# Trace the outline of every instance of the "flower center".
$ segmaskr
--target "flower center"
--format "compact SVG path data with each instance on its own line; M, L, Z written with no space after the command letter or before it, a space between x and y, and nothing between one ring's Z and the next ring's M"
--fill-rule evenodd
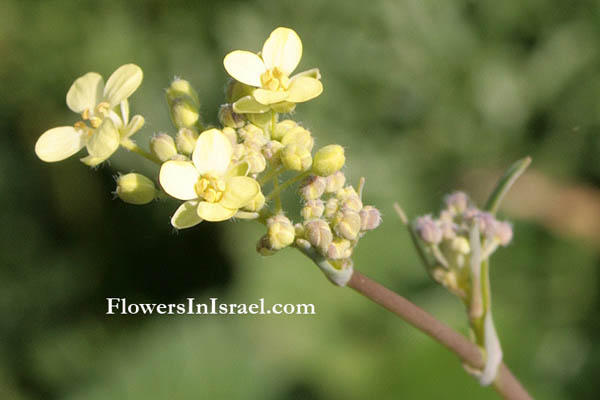
M89 125L94 129L98 128L101 125L103 118L107 117L110 111L110 104L107 102L101 102L96 106L94 110L86 109L81 113L82 121L78 121L75 125L75 128L80 129L84 129L88 124L84 121L89 121Z
M289 87L290 80L286 74L281 71L277 66L275 68L268 70L261 75L261 83L263 88L273 91L283 91L288 89Z
M225 182L221 179L208 175L204 175L199 178L194 187L196 192L198 196L208 202L213 203L220 201L222 197L226 187Z

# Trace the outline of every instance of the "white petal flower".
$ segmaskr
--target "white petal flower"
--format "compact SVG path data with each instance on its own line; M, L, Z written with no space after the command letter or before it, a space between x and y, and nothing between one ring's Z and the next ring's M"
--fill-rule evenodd
M200 174L193 164L187 161L168 161L162 165L159 175L159 181L164 191L171 196L180 200L193 200L199 198L195 190L195 186L200 176Z
M205 174L209 173L218 177L225 175L231 161L232 153L231 143L223 133L216 129L211 129L203 132L198 138L192 157L195 167L200 174Z
M70 126L64 126L51 129L43 133L36 143L35 148L35 153L42 161L49 162L54 162L63 160L76 153L84 147L87 139L84 131L76 129Z

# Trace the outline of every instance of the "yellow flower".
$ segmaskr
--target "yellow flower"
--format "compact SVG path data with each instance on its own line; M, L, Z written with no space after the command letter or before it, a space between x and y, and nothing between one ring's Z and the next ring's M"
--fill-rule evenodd
M257 181L247 176L249 166L245 163L232 164L232 148L230 140L220 131L216 129L210 129L200 134L196 143L192 156L192 161L169 161L163 164L160 170L159 177L160 184L166 193L175 198L186 201L176 211L171 220L172 225L176 228L181 229L193 226L204 220L211 221L221 221L226 220L234 216L238 210L253 201L260 192L260 187Z
M288 28L278 27L270 35L263 45L262 51L259 55L246 51L238 50L228 53L224 59L224 66L230 76L242 83L256 88L251 95L240 98L233 105L234 111L238 113L263 113L272 109L278 112L283 112L293 109L294 104L307 101L320 95L323 87L319 79L320 75L317 69L306 71L290 77L290 75L298 65L302 55L302 43L296 32Z
M118 148L120 143L139 130L145 124L142 116L136 115L129 122L129 105L127 99L132 95L142 82L143 74L141 68L133 64L128 64L120 67L109 77L105 85L101 75L94 72L87 73L76 80L69 89L66 98L67 105L72 111L81 115L82 119L72 126L63 126L50 129L43 133L36 143L35 150L37 156L42 160L48 162L54 162L63 160L73 155L86 146L89 155L80 160L88 165L93 166L97 165L109 158Z

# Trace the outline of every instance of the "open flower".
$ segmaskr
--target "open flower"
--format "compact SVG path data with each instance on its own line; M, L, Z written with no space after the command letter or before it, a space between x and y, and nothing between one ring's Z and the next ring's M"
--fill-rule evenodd
M238 50L228 53L224 59L224 66L231 77L242 83L256 88L251 95L240 98L233 105L234 111L238 113L264 113L272 108L276 111L292 109L295 103L305 102L320 95L324 87L319 80L320 74L316 69L303 72L290 77L290 75L298 65L302 55L302 44L300 38L294 30L278 26L270 35L263 45L262 51L259 55L246 51Z
M109 77L105 85L101 75L92 71L78 78L72 85L67 94L66 101L68 106L72 111L81 115L82 120L71 126L63 126L50 129L43 133L36 143L35 150L37 156L42 160L48 162L54 162L66 159L86 146L89 155L80 160L88 165L95 166L109 158L118 148L120 143L139 130L145 124L142 116L136 115L129 122L129 105L127 100L141 84L143 77L141 68L133 64L128 64L120 67Z
M175 198L186 201L176 211L171 220L172 225L176 228L181 229L193 226L204 220L211 221L222 221L233 217L239 209L250 203L260 192L260 187L257 181L247 176L248 168L247 163L232 164L232 148L230 140L220 131L216 129L210 129L202 133L198 138L192 157L192 161L168 161L162 165L159 175L159 181L165 192Z

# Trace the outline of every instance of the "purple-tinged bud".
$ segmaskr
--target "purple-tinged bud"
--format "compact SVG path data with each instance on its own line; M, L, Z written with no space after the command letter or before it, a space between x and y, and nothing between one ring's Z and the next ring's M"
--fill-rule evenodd
M335 198L331 198L326 202L325 206L325 210L324 213L325 217L330 219L334 217L337 212L339 208L339 200Z
M361 209L359 213L361 220L361 231L368 231L372 230L376 228L380 225L381 221L381 214L378 209L372 206L367 205Z
M326 192L329 193L335 193L339 190L343 188L346 181L346 178L343 172L339 171L337 171L337 172L331 175L326 178L327 179Z
M224 127L239 128L243 127L245 123L245 119L244 119L243 115L234 112L231 104L225 104L220 107L218 114L218 118L220 122Z
M341 237L349 240L353 240L357 238L360 231L362 223L360 215L355 211L350 209L344 208L337 213L334 219L334 223L333 227L336 234Z
M461 214L466 210L469 204L469 199L467 195L463 192L459 191L452 193L446 197L446 202L448 209L456 215Z
M441 242L442 238L442 231L432 219L430 215L425 215L427 216L419 217L416 221L415 228L421 239L428 243L433 244L437 244Z
M439 220L438 226L439 226L442 232L443 239L450 240L448 239L453 239L456 235L456 231L457 227L455 223L443 220Z
M337 238L330 243L327 250L327 257L333 260L346 258L350 258L352 253L352 249L350 241L341 238Z
M326 179L315 175L311 175L304 180L299 190L302 197L306 200L313 200L318 198L322 196L325 190L326 184Z
M304 224L305 236L309 243L321 252L324 253L326 252L333 239L333 235L329 226L324 220L312 220Z
M277 164L280 162L279 157L279 153L283 146L279 141L270 140L262 149L262 153L266 160L270 161L272 163Z
M318 219L323 215L325 207L323 201L319 199L311 200L306 202L305 206L301 209L301 214L304 220Z
M496 230L495 234L499 241L500 245L504 246L508 245L511 241L513 236L513 230L511 224L505 221L496 223Z

